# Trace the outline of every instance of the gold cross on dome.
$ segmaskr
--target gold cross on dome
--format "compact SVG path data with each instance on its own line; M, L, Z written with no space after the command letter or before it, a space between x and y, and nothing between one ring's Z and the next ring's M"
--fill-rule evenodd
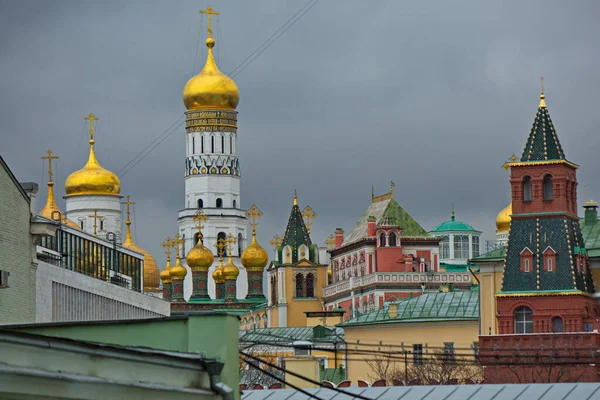
M161 245L165 249L165 253L167 257L168 260L170 260L170 257L172 253L173 243L173 239L169 237L167 237Z
M222 261L223 255L223 251L227 245L224 239L222 238L218 238L216 244L214 245L217 249L217 254L218 254L221 261Z
M283 240L283 238L278 235L275 235L271 241L268 243L270 244L275 248L276 248L282 244Z
M325 244L330 248L328 249L333 249L333 247L335 243L335 238L333 234L330 234L328 238L325 242Z
M209 37L213 37L212 24L212 16L215 15L220 15L220 12L213 11L213 8L209 5L206 10L200 10L200 14L204 14L208 16L208 26L207 30L209 35Z
M194 223L195 223L198 230L198 236L200 243L203 243L203 238L202 229L204 228L203 223L209 220L208 216L204 214L203 210L198 210L195 215L192 216L192 219Z
M227 237L227 239L225 241L227 245L228 254L231 256L232 252L232 247L237 241L237 239L232 236L234 235L230 234Z
M90 126L89 129L90 136L90 140L94 140L93 137L95 133L93 129L93 125L94 121L98 121L100 119L97 117L92 113L91 113L86 117L84 117L84 120L89 121Z
M129 222L130 218L130 205L134 205L137 203L130 201L130 197L128 194L126 197L126 201L120 203L126 205L126 211L127 219Z
M173 246L175 250L176 256L176 258L180 258L180 253L181 247L184 243L184 241L179 234L176 234L173 240L172 239Z
M541 89L541 94L544 94L544 79L543 75L540 79Z
M256 231L256 227L259 223L255 221L260 218L264 215L256 205L252 205L246 212L246 216L251 219L250 225L251 225L253 229L253 233L254 235Z
M97 215L97 210L94 210L94 215L87 216L94 219L94 223L93 227L94 229L93 233L96 237L97 233L97 220L104 218L101 216Z
M307 228L307 233L310 234L310 228L312 224L311 220L318 216L318 215L310 206L306 206L302 213L302 215L305 219L305 224Z
M52 182L52 178L53 174L52 169L52 160L55 159L59 159L59 157L57 156L52 156L53 152L49 149L47 152L48 155L46 156L42 156L41 159L47 159L48 161L48 170L49 182Z

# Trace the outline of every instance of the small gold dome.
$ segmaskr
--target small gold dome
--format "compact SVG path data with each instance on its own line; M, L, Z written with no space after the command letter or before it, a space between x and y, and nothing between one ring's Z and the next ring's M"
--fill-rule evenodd
M223 279L228 280L236 280L239 275L239 268L233 263L232 258L230 255L228 262L224 267L222 272L223 278Z
M160 278L164 285L165 284L170 284L171 282L170 271L171 267L170 263L170 259L167 259L167 262L165 267L160 273Z
M179 257L177 257L176 262L176 264L170 268L169 273L170 271L171 282L175 279L183 280L187 274L187 272L186 268L182 265Z
M269 257L267 251L263 247L259 245L256 239L256 235L253 233L251 244L246 247L242 253L241 260L242 265L248 270L261 270L267 265Z
M208 53L205 65L201 72L197 75L191 78L186 84L183 91L183 102L188 110L200 110L204 109L219 110L235 110L239 102L239 90L235 82L229 77L221 72L218 68L215 61L212 48L216 45L214 38L210 37L205 41L208 48Z
M224 281L223 270L224 268L222 262L221 260L217 268L213 271L212 276L213 279L215 283L221 283Z
M65 189L67 196L78 195L99 194L116 195L120 195L120 181L117 175L101 166L96 157L94 149L94 139L90 140L90 152L88 160L83 168L70 174L66 180L65 185Z
M143 254L144 258L144 292L156 292L160 291L159 286L159 281L162 277L157 264L152 255L147 251L139 247L132 239L130 231L130 221L126 221L127 227L126 238L122 245L129 249L137 252Z
M214 257L212 252L199 241L197 245L195 246L187 253L186 260L187 265L193 270L200 270L204 271L208 270L214 261Z
M60 213L61 223L70 227L74 229L81 230L80 226L68 218L61 212L56 203L54 195L53 188L54 183L50 180L48 183L48 188L47 201L44 207L40 212L39 215L46 218L53 220L58 216L57 212Z
M500 211L497 216L496 221L497 233L508 232L510 227L512 210L512 201L507 207Z

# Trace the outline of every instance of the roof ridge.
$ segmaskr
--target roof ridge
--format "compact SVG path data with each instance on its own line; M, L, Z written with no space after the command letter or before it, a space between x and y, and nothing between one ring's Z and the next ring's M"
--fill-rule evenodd
M545 96L543 92L540 96L541 100L521 158L520 162L535 161L560 160L566 160L563 149L560 143L545 102Z

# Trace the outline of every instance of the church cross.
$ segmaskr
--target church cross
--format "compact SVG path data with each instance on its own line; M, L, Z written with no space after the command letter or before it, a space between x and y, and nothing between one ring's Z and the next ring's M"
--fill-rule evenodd
M307 228L307 232L310 236L310 228L312 224L311 220L318 216L318 215L310 206L306 206L302 213L302 216L306 219L305 224Z
M95 237L97 234L97 220L104 218L101 216L97 215L97 210L94 210L94 215L90 215L87 217L95 219L94 220L94 222L93 226L94 230L93 233Z
M227 245L225 242L226 241L222 238L218 238L217 241L218 242L214 245L217 249L217 252L219 256L221 263L222 261L223 255L223 251Z
M278 235L275 235L271 241L268 243L270 244L275 248L281 245L283 241L283 238Z
M333 249L333 247L335 243L335 239L333 234L330 234L328 238L325 242L325 244L330 248L328 249Z
M227 239L225 241L227 245L227 250L230 258L232 254L232 248L234 243L235 244L237 241L237 239L232 236L234 235L230 234L227 237Z
M184 244L184 241L179 234L176 234L173 240L172 239L173 246L175 249L176 254L176 258L179 259L180 257L181 246Z
M167 237L161 245L165 249L165 253L167 257L167 260L171 260L170 259L172 253L173 243L173 239L169 237Z
M196 224L198 231L198 238L200 243L203 244L203 238L202 229L204 228L203 223L207 221L208 221L208 216L204 214L203 210L198 210L194 216L192 216L192 221Z
M541 89L541 94L544 94L544 79L543 75L540 79Z
M126 201L120 203L126 205L126 209L127 219L129 222L130 218L130 205L133 205L137 203L130 201L130 197L128 194L126 197Z
M52 156L53 152L49 149L47 152L48 155L46 156L42 156L41 159L47 159L48 161L48 170L49 182L52 182L52 178L53 174L52 169L52 160L55 159L59 159L59 157L57 156Z
M220 15L220 12L213 11L213 8L209 5L206 10L200 10L200 14L203 14L208 15L208 26L207 30L209 35L209 37L213 37L212 24L212 16L215 15Z
M263 214L257 206L253 205L246 211L246 216L251 219L252 222L249 224L253 227L252 234L254 235L256 232L256 227L258 224L257 219L262 218Z
M85 116L84 120L89 121L90 127L89 131L90 135L90 141L94 141L93 137L95 133L93 129L93 125L94 121L98 121L99 119L92 113L90 113L86 118Z

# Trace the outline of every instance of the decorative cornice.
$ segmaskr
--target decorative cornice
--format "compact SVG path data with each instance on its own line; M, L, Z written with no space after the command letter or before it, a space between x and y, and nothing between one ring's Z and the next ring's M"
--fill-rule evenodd
M546 291L524 292L503 292L495 293L494 296L498 298L501 297L537 297L560 296L574 296L579 295L587 297L593 297L590 294L582 291L575 290L573 291Z
M579 165L578 165L566 160L542 160L538 161L526 161L506 162L501 166L506 169L511 167L530 166L544 165L563 164L570 166L575 169L579 169Z

